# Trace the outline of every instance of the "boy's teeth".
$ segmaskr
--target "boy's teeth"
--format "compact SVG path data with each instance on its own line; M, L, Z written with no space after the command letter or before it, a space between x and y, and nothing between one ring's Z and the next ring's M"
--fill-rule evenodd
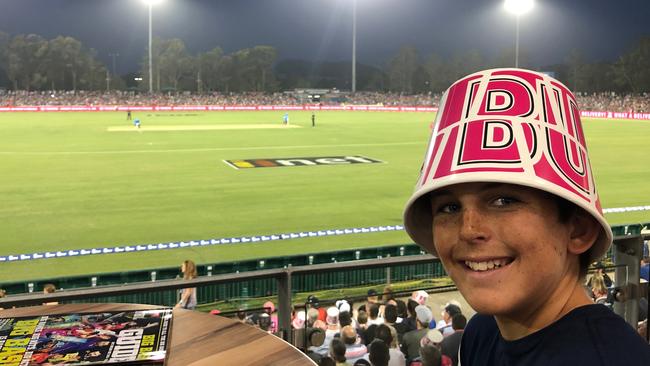
M495 269L497 269L506 264L506 260L488 260L490 261L478 262L465 261L466 266L470 268L475 271L485 271Z

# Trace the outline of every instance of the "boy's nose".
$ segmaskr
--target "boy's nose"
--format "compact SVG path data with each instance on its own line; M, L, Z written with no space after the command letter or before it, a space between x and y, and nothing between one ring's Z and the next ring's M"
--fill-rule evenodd
M460 239L467 242L486 241L488 238L488 231L485 225L485 219L484 214L475 208L466 208L463 209L461 216L460 229Z

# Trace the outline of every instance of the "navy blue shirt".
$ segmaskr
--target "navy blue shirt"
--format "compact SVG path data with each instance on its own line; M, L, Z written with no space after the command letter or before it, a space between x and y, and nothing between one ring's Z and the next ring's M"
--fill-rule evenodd
M594 304L576 308L554 323L536 332L518 340L506 341L501 336L494 317L476 314L468 323L461 341L460 360L462 366L494 365L505 366L523 365L530 366L538 365L545 366L567 365L575 366L620 365L633 366L650 366L650 345L641 338L633 328L611 310L602 305Z

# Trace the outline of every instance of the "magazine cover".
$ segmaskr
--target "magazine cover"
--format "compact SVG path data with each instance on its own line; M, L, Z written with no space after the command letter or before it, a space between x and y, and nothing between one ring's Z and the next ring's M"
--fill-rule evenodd
M0 366L64 365L127 364L132 363L163 364L171 328L172 309L156 309L151 310L53 315L13 318L0 318Z

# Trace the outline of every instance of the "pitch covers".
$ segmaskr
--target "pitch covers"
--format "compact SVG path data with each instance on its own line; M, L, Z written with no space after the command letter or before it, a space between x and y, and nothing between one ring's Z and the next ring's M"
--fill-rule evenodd
M46 364L69 365L130 364L163 364L171 328L172 309L155 309L150 310L115 312L86 313L10 318L0 318L0 366L28 366Z

